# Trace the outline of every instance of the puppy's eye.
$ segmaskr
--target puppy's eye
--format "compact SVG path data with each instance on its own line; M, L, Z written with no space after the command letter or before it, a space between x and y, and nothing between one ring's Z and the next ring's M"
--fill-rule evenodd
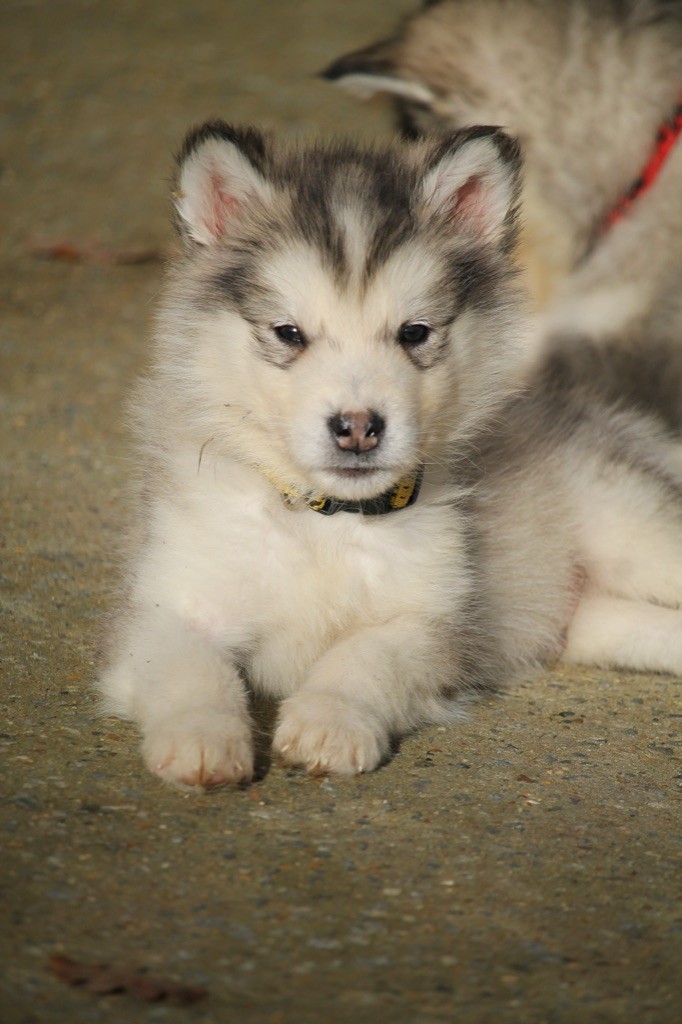
M398 333L398 342L402 345L409 347L419 345L425 342L431 333L431 329L429 325L421 322L408 323L402 325Z
M282 324L280 325L273 325L273 330L279 339L289 345L299 347L304 347L307 343L305 336L299 328L292 324Z

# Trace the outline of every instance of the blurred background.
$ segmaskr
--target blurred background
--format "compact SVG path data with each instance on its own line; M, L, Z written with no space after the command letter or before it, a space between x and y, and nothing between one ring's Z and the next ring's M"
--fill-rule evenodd
M195 0L191 2L147 0L59 0L53 3L4 0L2 81L3 197L7 204L3 218L4 241L21 246L28 226L37 232L98 233L105 239L161 237L165 231L167 178L171 158L189 125L216 116L293 132L332 131L372 134L388 128L391 120L381 105L361 105L316 77L316 73L340 53L391 30L398 16L415 6L407 0L345 1L303 0L282 4L269 0Z

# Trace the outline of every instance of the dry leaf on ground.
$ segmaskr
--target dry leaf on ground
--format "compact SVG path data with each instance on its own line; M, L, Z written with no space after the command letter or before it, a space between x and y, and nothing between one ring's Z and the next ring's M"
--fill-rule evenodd
M183 1005L189 1005L203 1000L208 994L204 989L149 975L146 968L118 968L108 964L101 964L78 961L61 954L53 954L48 961L50 969L57 979L69 985L82 988L95 994L109 994L126 993L148 1002L167 1001Z
M108 245L85 239L47 239L31 241L27 247L29 254L39 259L107 266L142 263L163 260L165 253L162 247L151 245L138 245L122 246Z

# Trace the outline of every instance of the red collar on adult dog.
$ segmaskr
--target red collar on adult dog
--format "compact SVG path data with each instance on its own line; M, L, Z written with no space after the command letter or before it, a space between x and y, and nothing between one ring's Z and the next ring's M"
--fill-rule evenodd
M634 202L653 185L682 131L682 100L676 108L671 118L662 124L658 132L655 145L650 158L639 177L606 215L602 221L599 233L604 233L626 214Z

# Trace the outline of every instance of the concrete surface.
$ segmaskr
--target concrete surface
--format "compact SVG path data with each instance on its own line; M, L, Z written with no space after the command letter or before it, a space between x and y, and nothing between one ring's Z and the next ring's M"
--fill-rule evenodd
M3 707L2 912L0 947L4 990L0 1019L7 1024L50 1022L375 1022L623 1022L658 1024L680 1020L674 785L681 772L675 680L558 669L475 709L465 725L427 730L408 739L386 769L355 781L313 780L275 765L248 791L189 797L165 788L142 769L134 727L99 716L91 686L99 623L110 599L121 532L127 457L120 408L126 385L145 355L147 325L162 271L158 263L116 267L37 260L26 247L37 239L163 246L171 236L166 223L169 156L190 123L216 113L298 132L321 126L338 130L387 131L389 119L381 106L362 108L310 76L328 60L389 27L408 3L250 0L117 0L4 0L2 7L2 409L2 703ZM100 996L59 983L45 966L54 952L90 962L147 967L151 974L205 987L209 996L197 1007L145 1004L125 994Z

